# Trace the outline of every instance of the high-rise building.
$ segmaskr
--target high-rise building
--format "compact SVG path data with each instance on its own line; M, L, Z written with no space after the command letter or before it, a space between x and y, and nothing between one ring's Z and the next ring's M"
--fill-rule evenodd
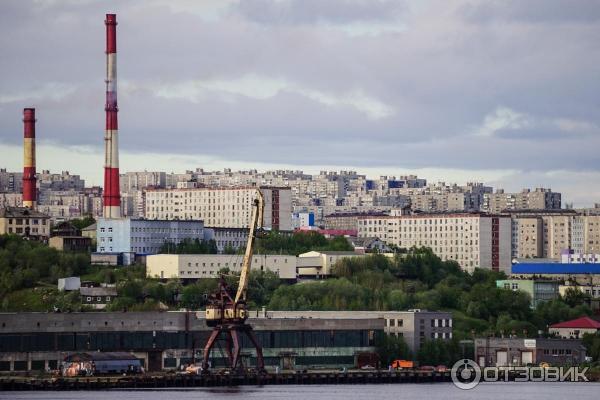
M146 194L145 213L146 219L189 220L203 220L207 227L247 228L250 222L252 207L252 203L256 196L256 188L243 187L233 188L199 188L191 186L174 189L147 189ZM292 230L291 219L291 193L290 188L283 188L261 187L260 189L264 197L264 227L282 231L288 231Z
M388 244L408 249L414 247L428 247L443 260L454 260L465 270L471 273L477 267L500 271L510 272L511 258L511 220L509 216L478 213L435 213L431 214L400 215L396 216L372 216L358 217L358 237L377 237Z

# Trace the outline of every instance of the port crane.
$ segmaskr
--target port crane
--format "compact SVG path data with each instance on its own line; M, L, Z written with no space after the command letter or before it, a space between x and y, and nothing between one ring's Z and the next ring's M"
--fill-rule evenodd
M247 290L254 246L256 238L261 236L264 232L263 224L264 198L261 191L257 188L256 197L253 201L249 233L244 256L237 290L234 294L232 289L227 283L223 274L219 279L218 290L209 296L205 312L206 324L213 329L204 348L202 370L207 371L209 367L209 357L211 351L219 339L224 335L229 366L233 371L242 367L240 357L242 346L241 339L244 334L249 338L256 350L258 371L264 371L264 361L262 349L251 326L245 322L248 318L247 299Z

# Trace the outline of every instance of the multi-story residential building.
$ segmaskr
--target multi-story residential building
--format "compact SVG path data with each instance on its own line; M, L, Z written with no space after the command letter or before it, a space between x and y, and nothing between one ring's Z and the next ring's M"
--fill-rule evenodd
M559 290L560 282L553 280L529 279L509 279L507 280L497 280L496 283L497 287L515 291L522 291L526 293L530 296L531 300L530 306L535 309L540 303L553 300L559 298Z
M141 172L127 172L123 174L120 174L120 189L121 193L127 193L133 191L140 191L148 187L165 188L167 185L166 173L158 171L145 171Z
M427 341L435 340L439 339L444 340L448 340L452 339L452 327L453 325L452 314L448 312L432 311L414 309L412 310L397 312L386 316L386 322L385 331L389 334L404 338L404 340L413 354L417 353L422 345Z
M148 189L146 193L145 214L148 219L185 220L202 219L207 226L218 227L247 228L250 222L251 214L257 188L244 187L232 188L216 188L190 187L189 188L167 189ZM261 187L260 189L264 197L264 226L273 230L291 231L291 192L289 188L283 188Z
M314 213L310 212L294 212L292 215L292 225L293 229L306 228L315 226L315 217Z
M4 208L0 208L0 234L13 234L45 240L50 236L50 220L49 216L40 212L24 207L8 207Z
M482 211L486 211L492 213L499 213L508 210L556 210L561 209L561 194L545 188L536 188L535 190L525 189L518 193L506 193L503 189L499 189L494 193L484 193L483 198Z
M512 216L513 238L513 258L541 258L560 259L562 253L566 250L581 254L587 253L591 254L600 252L600 215L582 214L574 210L514 210L507 213Z
M5 169L7 168L0 168L0 192L15 193L22 193L22 183L23 175L22 171L20 172L10 172Z
M512 218L512 257L520 259L525 258L538 258L543 257L543 236L544 226L543 219L539 216L529 216L531 217Z
M240 272L244 255L186 254L158 254L146 257L146 266L147 276L152 278L169 279L173 278L187 280L191 279L212 278L218 277L221 270L226 269L232 272ZM277 274L281 280L296 281L296 255L259 255L255 254L252 258L251 269L258 271L271 271Z
M41 173L37 174L37 183L38 189L42 192L47 190L58 191L67 191L71 190L76 191L82 191L85 186L85 181L78 175L72 175L67 171L62 171L60 174L52 173L48 170L43 170Z
M184 240L205 240L204 225L202 221L194 220L173 221L161 220L149 220L125 218L117 219L109 219L99 218L96 225L96 232L97 254L123 254L123 264L129 265L134 260L136 255L157 254L165 242L177 244Z
M371 216L376 217L385 216L388 214L381 212L362 213L352 212L345 213L336 213L327 215L323 217L324 227L325 229L346 230L358 230L358 221L359 217L366 217Z
M424 247L430 247L442 260L454 260L466 271L471 272L477 267L501 271L509 272L511 263L511 220L509 216L478 213L441 213L437 214L420 214L374 217L359 217L358 226L358 237L377 237L390 245L392 244L401 248Z
M22 193L17 193L8 192L4 193L0 193L0 208L11 207L21 207L22 205Z
M237 250L241 248L245 248L248 238L249 230L246 228L232 228L210 227L205 228L205 238L215 240L217 248L220 254L227 249L232 249Z

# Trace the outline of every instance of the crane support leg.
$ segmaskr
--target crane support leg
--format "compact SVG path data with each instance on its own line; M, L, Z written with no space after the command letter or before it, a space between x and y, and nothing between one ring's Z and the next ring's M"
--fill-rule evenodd
M211 350L213 347L218 337L221 332L220 329L213 329L213 330L205 346L204 351L204 355L202 367L204 371L208 370L208 363L210 355Z
M260 371L264 371L264 359L263 355L262 348L258 342L257 338L255 334L251 328L245 331L256 350L257 358L257 370Z
M231 335L233 340L233 358L231 364L231 366L232 370L236 370L238 365L239 358L241 351L241 347L240 338L236 329L231 329L230 332Z

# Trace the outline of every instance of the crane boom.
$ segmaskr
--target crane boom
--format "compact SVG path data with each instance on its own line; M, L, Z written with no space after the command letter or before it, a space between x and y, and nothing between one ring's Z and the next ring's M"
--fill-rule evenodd
M235 305L241 300L246 300L246 296L249 276L252 260L254 243L256 235L258 229L262 228L263 223L264 203L264 198L260 189L257 189L257 197L254 201L254 206L252 212L249 234L243 261L238 287L234 301Z

